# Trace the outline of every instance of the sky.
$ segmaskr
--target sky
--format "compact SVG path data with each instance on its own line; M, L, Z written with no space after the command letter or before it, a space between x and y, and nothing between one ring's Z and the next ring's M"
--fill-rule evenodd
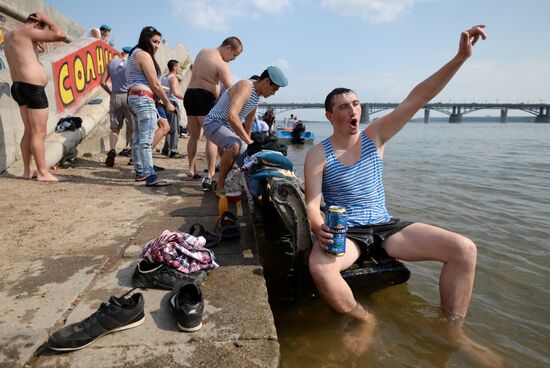
M86 3L72 0L44 0L50 5L87 29L106 23L112 27L111 38L118 49L136 44L142 27L150 25L156 27L171 46L181 43L187 47L193 58L203 48L216 47L228 36L239 36L245 49L235 61L228 63L235 81L260 73L269 65L280 66L290 83L267 101L274 102L323 102L325 97L334 87L346 87L355 90L362 102L398 102L404 99L412 88L437 70L456 54L460 32L478 24L485 24L488 39L476 45L472 56L433 102L471 102L550 103L550 0L230 0L116 0L94 0ZM305 111L309 118L323 117L323 111Z

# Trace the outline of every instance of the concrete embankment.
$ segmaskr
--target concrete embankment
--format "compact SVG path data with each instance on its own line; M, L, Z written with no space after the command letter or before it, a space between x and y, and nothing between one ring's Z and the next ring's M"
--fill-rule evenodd
M78 157L74 167L56 172L71 180L63 183L42 183L5 176L0 177L0 222L3 230L0 239L7 253L0 260L0 367L123 367L185 367L194 366L217 367L277 367L279 363L279 345L257 250L249 207L244 199L234 210L238 213L242 236L240 240L221 243L214 251L221 267L211 272L202 287L205 297L205 311L202 330L189 334L179 332L167 304L168 292L159 290L139 290L145 297L145 322L136 328L107 335L83 350L59 355L39 348L52 332L64 324L79 321L92 313L113 294L119 296L132 289L131 278L139 253L145 242L158 236L163 230L182 231L197 221L213 231L216 220L217 197L200 191L200 181L186 179L186 159L169 159L155 154L155 164L168 168L159 175L173 182L172 187L151 189L133 181L132 167L127 165L128 158L117 157L114 168L106 168L103 163L105 155L87 155ZM186 140L180 140L181 147L185 147ZM205 166L202 157L198 167ZM32 355L38 349L40 356Z

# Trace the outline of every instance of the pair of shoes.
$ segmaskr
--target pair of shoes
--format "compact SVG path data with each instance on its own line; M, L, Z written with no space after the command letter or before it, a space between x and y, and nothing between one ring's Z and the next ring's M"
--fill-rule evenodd
M48 341L48 347L53 350L58 351L72 351L81 349L89 345L99 338L107 334L139 326L145 320L144 311L144 299L142 293L135 293L129 298L111 296L108 303L103 303L97 311L82 321L65 326L53 334Z
M161 152L162 155L164 156L168 156L170 152L168 150L164 150L164 148Z
M105 163L106 166L109 167L113 167L114 165L116 155L116 151L113 149L107 153L107 157Z
M145 181L146 179L146 177L145 176L136 174L135 177L135 181L138 182Z
M131 149L127 148L125 148L121 150L118 155L120 156L127 157L131 157Z
M156 171L164 171L165 169L164 167L160 167L155 165L153 165L153 169Z
M219 217L216 226L215 232L220 233L223 240L238 238L240 238L241 235L237 216L230 211L226 211Z
M201 236L205 238L206 242L205 247L210 249L216 246L220 243L222 237L220 233L212 233L205 229L203 225L199 223L195 223L185 232L196 237Z
M201 184L201 189L204 191L208 191L212 190L212 186L213 184L211 178L207 177L206 177L202 179Z
M204 307L204 301L202 291L198 285L191 283L181 283L174 288L169 298L169 306L177 322L178 327L181 331L188 332L193 332L199 330L202 326L202 318Z
M170 186L171 184L171 183L161 180L156 180L156 181L151 183L147 182L146 185L148 187L163 187Z
M163 263L159 264L151 263L145 260L141 260L137 265L132 276L132 282L134 287L139 288L145 288L171 290L178 284L185 282L190 282L199 285L206 279L206 271L202 270L187 274L179 271L174 268Z

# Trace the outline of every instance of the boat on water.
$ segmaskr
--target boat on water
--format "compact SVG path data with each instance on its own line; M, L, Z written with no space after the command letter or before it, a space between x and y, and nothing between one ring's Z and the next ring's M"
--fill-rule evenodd
M277 131L277 137L280 142L287 144L313 144L315 136L311 131L306 131L306 127L304 123L300 120L294 121L292 127L288 126L289 122L288 120L284 122L284 126L279 128Z
M315 137L314 133L307 131L302 132L297 136L293 136L293 130L277 130L277 137L280 142L287 144L313 144Z

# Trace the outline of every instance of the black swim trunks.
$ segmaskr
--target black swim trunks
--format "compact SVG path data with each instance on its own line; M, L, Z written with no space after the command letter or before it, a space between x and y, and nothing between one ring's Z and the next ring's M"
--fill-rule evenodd
M41 109L48 108L48 102L44 86L36 85L31 84L23 82L14 82L11 88L11 94L14 99L18 104L20 106L26 106L31 109Z
M214 94L207 90L195 88L187 89L184 96L184 106L188 117L189 116L206 116L209 112L214 106L216 101Z
M376 254L383 250L382 245L383 241L392 235L400 231L407 226L414 222L402 221L397 218L392 218L389 222L378 224L366 225L354 227L349 227L347 230L347 237L355 241L361 250L361 257Z

